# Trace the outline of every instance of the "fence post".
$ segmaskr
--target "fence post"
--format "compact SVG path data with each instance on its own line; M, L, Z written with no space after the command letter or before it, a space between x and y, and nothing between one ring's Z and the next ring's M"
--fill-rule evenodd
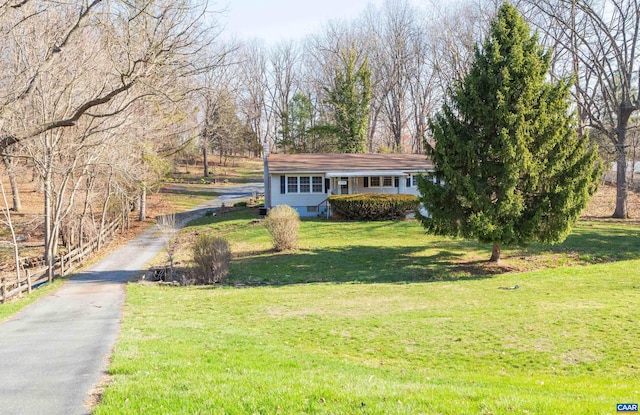
M5 303L6 299L6 277L2 277L2 282L1 280L0 292L1 296L0 301L1 303Z
M27 270L27 280L28 288L28 292L30 295L32 291L31 274L30 270Z
M64 262L64 255L61 255L60 260L60 271L61 277L64 277L65 273Z

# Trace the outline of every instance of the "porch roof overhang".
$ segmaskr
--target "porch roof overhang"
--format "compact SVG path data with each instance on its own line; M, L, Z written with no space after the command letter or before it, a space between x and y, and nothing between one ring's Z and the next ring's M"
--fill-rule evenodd
M329 171L325 173L325 178L344 177L358 177L381 176L406 176L410 174L406 172L400 171L376 170L364 170L356 171L351 170L347 171Z

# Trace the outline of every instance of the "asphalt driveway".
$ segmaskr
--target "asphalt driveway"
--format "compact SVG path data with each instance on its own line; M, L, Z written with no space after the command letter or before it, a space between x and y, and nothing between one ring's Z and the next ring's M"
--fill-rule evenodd
M89 412L86 406L90 391L96 386L108 368L108 359L117 338L125 296L125 283L140 276L148 262L163 248L167 234L155 227L148 230L89 269L66 282L59 290L26 308L0 325L0 415L56 414L65 415L85 414ZM235 200L246 197L254 192L262 192L261 185L245 185L219 190L220 197L193 210L179 215L176 219L183 224L189 220L203 215L205 211L217 207L222 203L229 205Z

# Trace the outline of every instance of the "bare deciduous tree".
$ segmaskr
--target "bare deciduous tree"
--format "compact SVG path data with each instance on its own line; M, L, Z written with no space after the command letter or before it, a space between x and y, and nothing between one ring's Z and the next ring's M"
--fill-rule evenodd
M285 140L289 140L289 124L288 120L289 114L289 103L294 94L297 92L297 73L299 65L300 53L298 46L293 42L287 42L276 45L272 50L270 56L270 63L272 79L268 91L272 105L272 111L274 115L274 120L275 136Z
M579 112L587 127L595 130L609 139L616 153L617 184L616 207L612 217L628 218L627 197L627 154L630 144L629 134L631 126L632 114L640 109L639 93L640 83L640 2L633 0L560 0L556 1L526 2L526 6L547 17L533 20L555 43L568 62L565 68L569 68L575 79L575 92Z
M145 111L160 120L175 113L161 108L161 102L176 104L188 97L193 87L187 80L219 63L220 55L209 50L218 33L215 25L205 22L206 2L192 1L146 0L122 2L112 0L42 1L26 1L0 3L0 53L11 58L0 69L0 154L12 156L11 151L18 144L24 145L41 176L45 198L45 255L51 274L59 235L65 218L73 211L82 223L85 214L93 209L92 193L98 189L105 191L107 202L112 189L136 188L130 184L116 185L114 171L109 169L108 180L97 180L97 175L105 172L98 167L105 157L105 149L114 150L125 141L110 132L131 133L139 130L130 125L134 121L146 126L155 124L144 118L134 119L146 104L157 111ZM122 158L135 163L146 157L138 151L139 158ZM145 189L145 177L136 177L137 182ZM145 139L163 139L156 129L153 136ZM122 170L132 170L130 165Z
M266 144L268 140L268 136L273 120L273 114L268 110L266 97L267 91L267 62L265 48L257 42L246 44L242 50L239 68L239 75L240 81L238 97L239 98L238 107L245 121L250 127L261 144Z
M19 255L18 244L13 224L4 186L1 180L0 182L0 194L2 197L2 204L0 204L0 210L4 218L0 223L2 223L8 227L10 232L11 240L9 241L0 241L0 243L5 243L11 246L13 252L15 269L16 277L16 281L20 282L20 272Z

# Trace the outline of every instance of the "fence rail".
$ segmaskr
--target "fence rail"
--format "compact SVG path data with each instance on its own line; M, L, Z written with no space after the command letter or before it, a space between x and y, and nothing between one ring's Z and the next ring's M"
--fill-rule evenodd
M63 276L81 264L89 255L97 250L101 240L106 242L120 227L120 219L106 225L101 235L90 242L79 247L74 248L64 255L57 258L54 264L54 276ZM31 293L34 288L48 281L48 267L41 267L35 270L24 269L19 280L13 279L9 281L5 276L0 283L0 303L4 303L10 299L25 292ZM29 262L21 258L20 263L22 267Z

